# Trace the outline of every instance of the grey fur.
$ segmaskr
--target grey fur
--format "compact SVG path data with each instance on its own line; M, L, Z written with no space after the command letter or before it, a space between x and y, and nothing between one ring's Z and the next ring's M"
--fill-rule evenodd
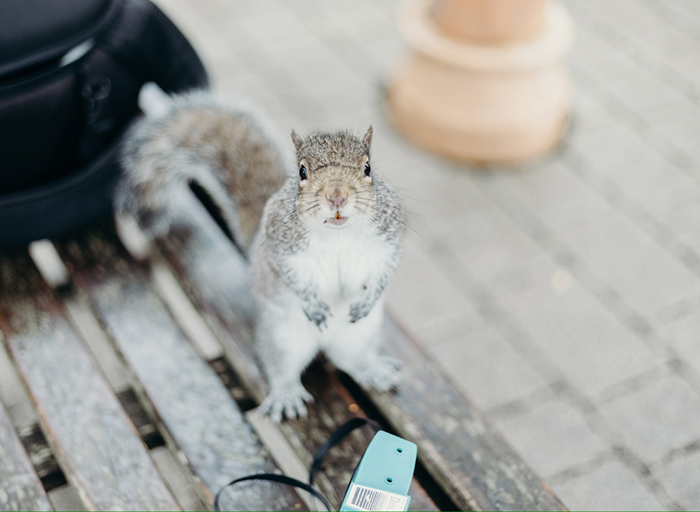
M403 211L396 195L373 170L366 176L372 140L372 127L362 139L349 132L315 133L303 139L292 130L292 140L297 151L297 161L307 169L308 179L304 180L285 166L281 148L261 123L260 117L248 108L225 106L203 92L173 98L169 111L161 117L147 117L138 123L126 139L122 155L123 176L114 195L117 212L131 212L154 237L166 234L173 214L169 201L174 187L180 187L191 181L198 183L219 208L233 238L248 255L258 307L256 347L271 385L271 394L266 401L266 410L279 420L283 412L292 417L305 411L302 400L311 399L298 381L304 366L290 364L288 357L297 349L286 346L284 338L273 334L276 325L275 308L288 309L293 316L302 313L322 331L333 314L307 265L298 258L314 251L309 241L315 236L329 237L321 223L342 221L341 207L324 222L322 215L328 215L329 199L353 201L351 214L360 228L362 247L376 248L376 263L373 250L363 254L365 268L371 267L371 279L361 273L362 285L346 299L350 306L344 313L346 325L359 322L373 311L398 263L404 224ZM367 363L345 368L359 376L358 382L386 389L397 377L395 368L370 349L367 354ZM307 364L314 354L304 354L302 363ZM285 305L275 301L280 297L287 297Z
M276 280L280 279L302 299L306 316L319 327L325 324L329 306L319 299L312 285L300 280L294 269L287 264L287 256L296 254L308 244L307 227L300 212L310 207L319 187L310 190L300 189L297 177L289 179L281 189L270 198L265 210L255 245L256 257L252 264L257 287L264 295L275 289ZM303 140L292 130L292 139L297 149L297 159L308 163L308 172L313 175L325 172L324 182L337 178L362 188L367 188L361 179L362 158L369 155L372 136L372 126L361 140L349 131L333 133L315 133ZM366 295L360 303L354 304L350 314L350 322L355 322L366 316L380 297L398 263L400 256L401 241L405 226L403 209L395 192L373 171L371 190L365 206L376 227L375 235L380 242L392 246L395 256L379 281L368 286Z
M123 174L115 193L115 209L117 213L130 212L152 236L161 236L167 233L174 213L170 201L174 187L180 187L192 181L205 190L218 207L222 216L239 248L245 251L249 249L257 229L265 202L282 184L288 174L280 145L276 141L258 113L246 105L227 105L215 99L208 92L197 92L173 97L169 111L164 117L144 117L125 138L121 158Z

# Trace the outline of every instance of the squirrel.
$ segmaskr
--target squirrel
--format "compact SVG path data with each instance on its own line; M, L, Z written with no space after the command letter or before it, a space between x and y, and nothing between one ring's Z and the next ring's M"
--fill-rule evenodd
M224 230L249 261L257 310L254 344L271 389L260 410L277 422L307 415L306 403L314 401L301 382L301 374L319 352L324 352L334 365L351 376L359 385L385 391L397 385L400 376L395 359L378 354L383 315L383 292L398 263L404 226L404 214L396 193L372 170L370 155L373 131L371 125L362 139L347 130L335 133L314 133L302 139L293 129L291 134L296 153L296 172L286 164L281 146L272 137L261 116L248 109L223 105L208 93L193 93L167 98L161 90L160 106L149 109L157 115L146 115L125 138L122 155L123 174L115 192L115 211L131 213L151 236L164 236L169 229L171 188L187 184L202 189L219 210Z

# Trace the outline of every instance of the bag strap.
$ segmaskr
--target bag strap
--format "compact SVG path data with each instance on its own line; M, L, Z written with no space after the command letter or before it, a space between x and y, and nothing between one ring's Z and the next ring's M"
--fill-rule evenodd
M356 429L368 424L376 431L381 430L381 425L377 422L368 418L354 417L349 420L335 431L323 445L319 448L314 457L309 474L309 483L304 482L294 478L283 475L272 473L266 473L254 474L235 479L226 484L217 492L214 503L215 512L221 512L220 503L220 498L224 490L231 486L244 481L259 480L270 481L280 483L305 490L320 500L326 509L330 512L331 508L330 504L326 498L316 489L312 486L314 477L320 468L323 460L332 447L336 445Z

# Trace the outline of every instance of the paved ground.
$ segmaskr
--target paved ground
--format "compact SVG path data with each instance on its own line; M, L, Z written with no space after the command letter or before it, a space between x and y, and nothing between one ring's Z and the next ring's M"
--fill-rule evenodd
M385 78L407 52L395 28L396 2L361 0L255 0L170 0L162 4L202 53L221 92L250 98L267 112L283 137L295 130L352 128L362 133L371 122L375 127L373 167L401 189L412 220L405 257L390 291L390 308L446 369L469 397L487 412L510 442L572 509L700 509L700 142L700 3L689 0L566 0L578 28L578 39L570 61L576 88L574 128L560 151L549 159L518 169L477 170L445 161L410 145L392 129L381 109Z

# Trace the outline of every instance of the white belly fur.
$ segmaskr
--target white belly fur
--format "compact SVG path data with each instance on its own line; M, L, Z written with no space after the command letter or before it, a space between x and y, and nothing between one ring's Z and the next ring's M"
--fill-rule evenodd
M293 257L292 265L297 269L302 280L311 283L317 290L318 297L330 307L332 315L327 318L328 329L324 329L322 338L333 337L335 330L350 327L349 318L350 305L361 300L365 291L365 287L377 280L384 271L391 256L386 244L381 244L374 233L368 233L369 226L354 225L340 230L325 228L310 233L309 248ZM302 304L298 300L300 313Z

